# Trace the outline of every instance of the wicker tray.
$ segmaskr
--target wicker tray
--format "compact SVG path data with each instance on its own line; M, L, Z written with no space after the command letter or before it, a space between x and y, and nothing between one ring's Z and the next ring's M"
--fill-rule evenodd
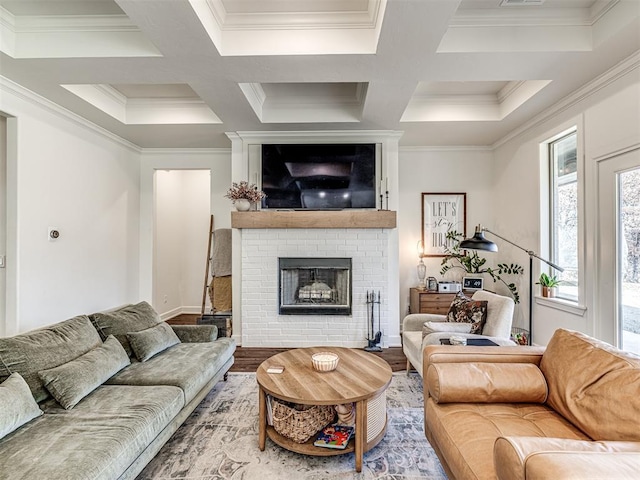
M285 403L272 397L272 411L273 427L279 434L288 438L297 443L304 443L317 433L323 428L334 420L336 414L333 405L297 405Z

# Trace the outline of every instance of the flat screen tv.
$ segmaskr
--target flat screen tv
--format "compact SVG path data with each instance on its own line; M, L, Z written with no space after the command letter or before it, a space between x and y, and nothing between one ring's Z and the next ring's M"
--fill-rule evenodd
M376 144L262 144L261 173L262 189L267 195L262 201L262 209L305 209L326 210L356 208L363 209L376 207Z

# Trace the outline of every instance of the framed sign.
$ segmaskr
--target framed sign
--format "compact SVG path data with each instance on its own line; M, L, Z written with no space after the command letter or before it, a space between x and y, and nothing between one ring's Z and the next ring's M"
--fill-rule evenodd
M483 288L483 278L471 277L463 277L463 290L482 290Z
M424 256L431 257L440 257L445 256L444 248L447 242L446 235L449 230L453 230L462 233L466 239L466 193L422 193L422 238L424 249Z

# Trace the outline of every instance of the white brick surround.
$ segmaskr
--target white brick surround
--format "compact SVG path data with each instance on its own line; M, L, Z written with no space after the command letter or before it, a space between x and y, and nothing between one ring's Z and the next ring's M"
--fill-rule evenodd
M368 322L366 303L366 291L381 291L380 328L382 332L388 332L389 304L386 296L389 289L388 261L389 243L389 230L381 229L243 229L241 234L242 262L241 302L242 306L242 345L250 347L299 347L323 345L351 347L362 347L366 345ZM352 259L352 315L278 315L278 257L339 257Z

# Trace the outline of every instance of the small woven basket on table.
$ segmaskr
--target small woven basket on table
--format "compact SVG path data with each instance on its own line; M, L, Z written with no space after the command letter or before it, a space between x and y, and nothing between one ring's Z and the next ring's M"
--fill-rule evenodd
M336 413L333 405L293 405L284 403L274 398L272 401L272 414L273 426L276 432L283 436L288 438L297 443L304 443L326 426L334 420Z

